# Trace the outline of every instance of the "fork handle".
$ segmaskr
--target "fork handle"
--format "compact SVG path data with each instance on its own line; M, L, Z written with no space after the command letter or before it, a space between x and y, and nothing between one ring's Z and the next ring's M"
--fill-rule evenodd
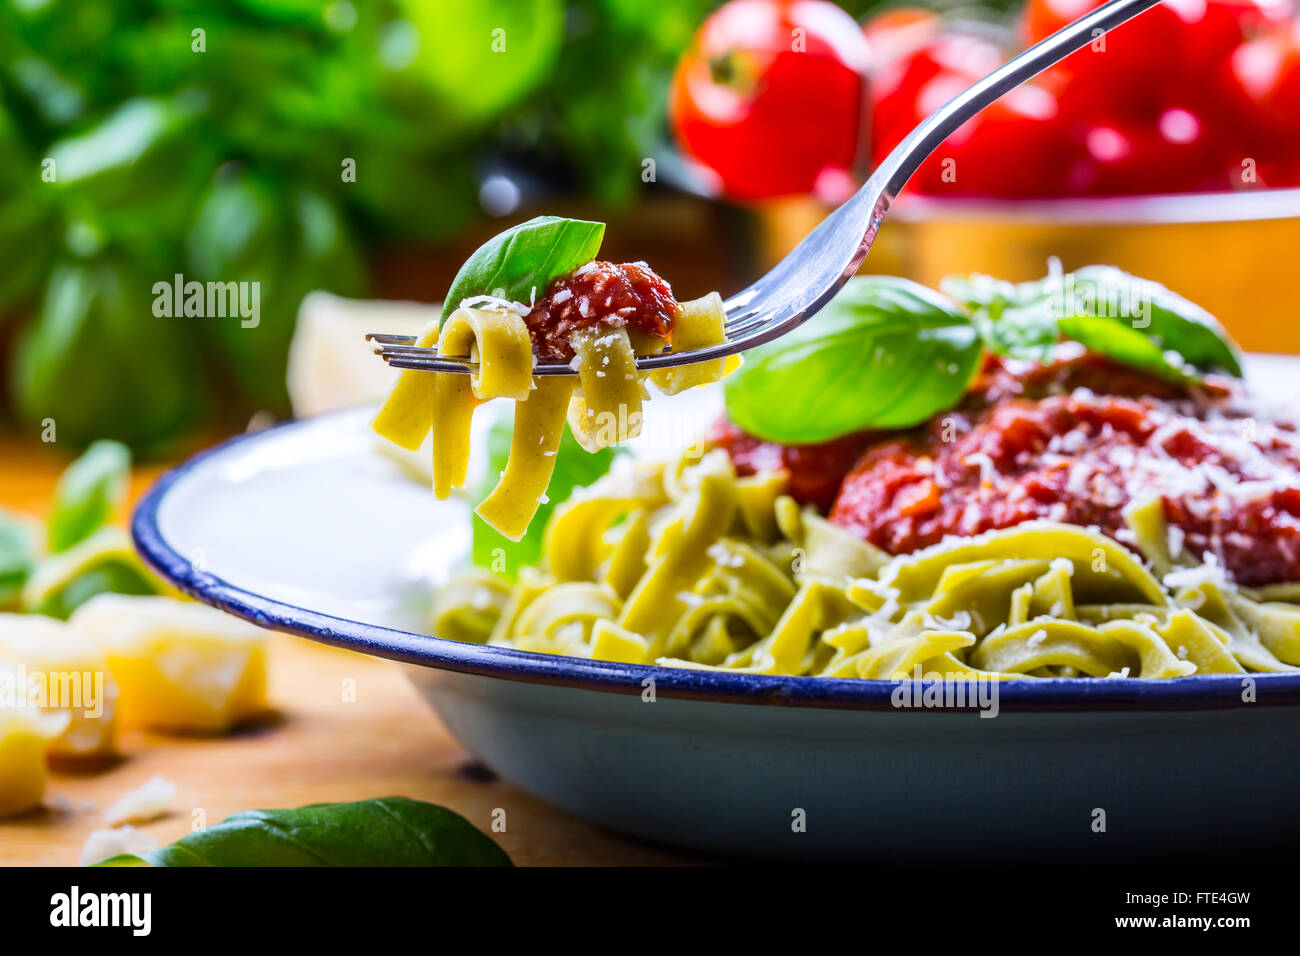
M1112 0L1019 54L945 104L933 113L897 145L878 167L876 178L883 174L886 181L884 191L888 201L892 201L924 161L957 129L1003 95L1093 41L1098 37L1160 2L1160 0Z

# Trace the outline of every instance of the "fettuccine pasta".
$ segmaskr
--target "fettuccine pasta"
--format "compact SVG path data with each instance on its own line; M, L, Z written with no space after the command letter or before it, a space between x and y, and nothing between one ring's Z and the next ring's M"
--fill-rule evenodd
M515 303L489 302L481 306L456 308L442 328L426 328L418 344L436 347L441 354L466 358L476 366L472 375L405 370L373 423L376 431L404 448L416 451L432 430L433 487L436 497L445 498L467 482L472 415L479 404L497 397L518 403L509 461L494 491L475 510L482 519L504 535L517 541L526 531L548 487L566 420L579 444L590 453L630 439L640 433L646 374L637 371L632 331L620 324L598 323L575 329L569 337L576 376L533 377L534 342L525 319L530 310ZM715 294L679 305L671 338L677 349L695 349L725 342L722 299ZM713 361L654 372L651 380L669 394L718 380L739 362L735 359Z
M1135 554L1095 529L1045 520L944 542L895 558L832 524L784 494L785 474L774 472L738 477L726 453L715 449L668 466L639 464L608 475L555 512L547 528L542 566L524 569L512 584L482 570L466 571L438 592L433 633L451 639L615 661L779 675L890 679L936 674L948 679L1028 679L1066 676L1172 678L1201 674L1290 670L1300 664L1300 588L1290 585L1255 590L1235 587L1215 565L1182 566L1186 556ZM1138 541L1166 541L1149 508L1134 507L1128 516Z

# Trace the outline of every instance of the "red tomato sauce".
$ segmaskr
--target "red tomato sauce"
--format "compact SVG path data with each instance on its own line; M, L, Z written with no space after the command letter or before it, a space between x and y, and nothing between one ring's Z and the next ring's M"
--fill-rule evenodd
M575 356L569 339L575 331L599 327L625 327L640 334L634 337L634 345L644 346L648 340L665 343L670 340L678 304L668 283L643 262L617 264L597 260L553 281L543 296L524 318L533 341L534 353L540 362L567 363Z
M1300 434L1295 425L1251 408L1235 382L1220 378L1187 390L1089 355L1041 366L990 360L962 405L909 432L856 436L833 443L840 455L821 445L792 449L734 437L724 442L741 471L778 465L791 473L791 494L819 506L831 481L839 486L829 510L831 521L893 554L907 553L938 542L948 535L967 536L1040 518L1098 528L1131 548L1135 543L1122 515L1126 504L1159 496L1170 528L1170 544L1201 560L1210 553L1243 585L1300 580ZM841 480L842 453L853 440L861 440L863 452Z
M844 478L870 440L868 433L852 435L819 444L796 446L783 445L762 440L747 434L724 417L716 422L709 436L710 444L727 450L739 476L749 476L760 472L782 470L788 473L787 493L803 504L812 504L823 512L829 510Z

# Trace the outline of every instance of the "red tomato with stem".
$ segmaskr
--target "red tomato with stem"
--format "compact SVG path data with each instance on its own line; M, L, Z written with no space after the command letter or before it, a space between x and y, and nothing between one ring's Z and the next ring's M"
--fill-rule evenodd
M810 192L821 178L838 179L859 160L869 46L856 22L841 8L824 0L731 0L709 16L679 63L670 89L670 115L677 140L686 154L715 173L724 193L734 199L751 200Z

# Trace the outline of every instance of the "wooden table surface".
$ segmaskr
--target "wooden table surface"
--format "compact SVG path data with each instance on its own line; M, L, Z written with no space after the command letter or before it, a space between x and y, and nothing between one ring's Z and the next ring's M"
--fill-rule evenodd
M524 794L473 763L422 702L393 663L278 634L271 637L269 679L275 717L225 738L181 738L134 732L121 739L122 759L109 766L76 772L55 771L47 789L47 809L0 823L0 865L73 865L89 832L102 826L103 809L118 796L159 773L179 787L169 816L139 827L165 844L189 832L199 810L208 824L239 810L402 795L447 805L489 832L495 809L505 809L506 832L492 834L518 865L665 865L695 862L691 857L595 829ZM41 516L65 460L51 450L0 434L0 507ZM144 466L133 476L133 498L163 469ZM345 703L341 689L346 678L355 680L355 701Z

